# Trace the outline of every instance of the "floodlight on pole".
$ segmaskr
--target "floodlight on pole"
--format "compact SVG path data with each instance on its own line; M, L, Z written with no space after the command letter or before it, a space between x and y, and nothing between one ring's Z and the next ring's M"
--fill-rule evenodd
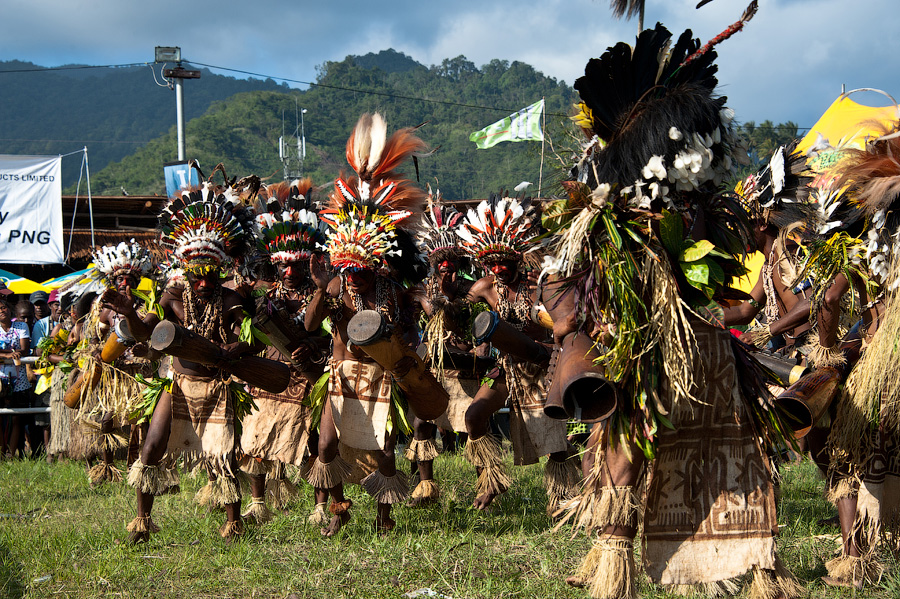
M303 114L307 113L307 109L303 108L300 113L301 117L301 135L302 145L301 156L301 160L304 160L306 156L305 132Z
M163 69L163 76L174 81L173 85L176 93L176 120L178 161L185 160L184 111L183 106L183 79L199 79L201 75L200 70L188 70L183 68L181 64L182 60L180 47L164 47L156 46L155 51L155 62L176 62L176 67L172 69Z

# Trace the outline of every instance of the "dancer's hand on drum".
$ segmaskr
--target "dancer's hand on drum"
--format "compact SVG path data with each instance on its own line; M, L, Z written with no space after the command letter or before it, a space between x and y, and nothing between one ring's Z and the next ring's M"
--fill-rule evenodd
M108 289L101 295L101 307L111 310L121 315L126 316L134 313L134 300L130 288L127 288L125 294L120 293L114 289Z
M405 356L396 362L391 370L391 372L395 377L402 378L412 369L417 365L416 359L411 356Z
M753 347L755 347L753 336L749 331L745 331L737 338L742 342Z
M314 348L310 342L305 340L301 342L299 347L292 352L291 357L294 361L299 362L304 362L308 360L312 354Z
M313 255L310 259L310 275L317 288L322 290L327 289L329 283L332 278L328 271L324 256Z

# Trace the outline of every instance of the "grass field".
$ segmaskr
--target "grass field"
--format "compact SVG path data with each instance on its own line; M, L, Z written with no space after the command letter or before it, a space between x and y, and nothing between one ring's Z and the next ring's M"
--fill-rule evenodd
M469 509L473 496L472 468L459 455L440 456L435 464L443 495L439 504L425 509L395 508L396 531L383 537L373 533L375 505L356 485L347 489L354 502L352 522L334 539L325 539L306 521L312 505L310 487L305 486L301 500L263 527L249 526L245 539L226 545L216 532L225 515L199 507L191 500L206 478L182 476L182 494L157 498L153 518L163 529L146 544L134 547L125 544L125 526L135 515L133 490L123 483L90 489L82 464L70 462L48 465L42 461L0 462L0 597L170 597L211 598L264 597L287 598L395 597L424 588L458 599L521 597L589 597L586 591L565 586L564 579L574 571L589 546L584 534L553 533L546 515L541 466L514 469L515 483L492 516ZM822 564L837 548L838 529L817 522L836 513L822 498L822 483L813 465L805 461L784 467L779 546L783 559L807 588L810 597L900 597L900 583L894 561L885 555L890 570L878 586L854 594L850 589L827 589L818 579L826 573ZM646 582L640 583L643 597L661 598L670 596Z

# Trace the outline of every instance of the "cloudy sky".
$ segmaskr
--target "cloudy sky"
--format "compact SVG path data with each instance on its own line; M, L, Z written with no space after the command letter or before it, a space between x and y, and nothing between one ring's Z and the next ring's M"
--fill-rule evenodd
M571 84L582 72L585 62L619 40L633 41L637 22L613 20L607 0L452 0L446 3L423 0L221 0L213 1L157 0L3 0L0 24L0 60L20 59L48 67L69 64L121 64L152 61L155 45L180 46L185 60L302 81L315 81L315 67L326 61L393 48L428 66L462 54L479 66L495 58L527 62L543 73ZM759 0L759 12L743 31L719 47L720 87L741 120L791 121L808 128L839 94L842 88L876 87L900 98L900 37L895 33L898 23L897 0ZM689 27L705 42L738 18L749 0L716 0L696 11L696 0L647 0L646 26L659 20L676 33ZM867 104L881 104L881 96L860 93L853 98Z

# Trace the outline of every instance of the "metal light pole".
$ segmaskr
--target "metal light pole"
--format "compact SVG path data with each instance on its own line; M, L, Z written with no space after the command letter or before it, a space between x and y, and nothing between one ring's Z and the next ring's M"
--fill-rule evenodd
M308 111L305 108L300 111L301 127L301 146L302 147L298 148L301 168L301 174L303 169L303 164L305 160L306 154L305 129L304 124L304 120L303 115Z
M173 69L163 69L163 76L174 81L173 85L176 93L176 118L177 140L177 159L181 161L185 160L185 148L183 94L183 79L199 79L201 75L200 70L187 70L182 67L181 51L179 47L155 47L155 62L175 62L177 66Z
M303 115L308 112L305 108L301 110L301 135L302 145L301 158L305 160L306 154L306 148L305 135L304 120Z

